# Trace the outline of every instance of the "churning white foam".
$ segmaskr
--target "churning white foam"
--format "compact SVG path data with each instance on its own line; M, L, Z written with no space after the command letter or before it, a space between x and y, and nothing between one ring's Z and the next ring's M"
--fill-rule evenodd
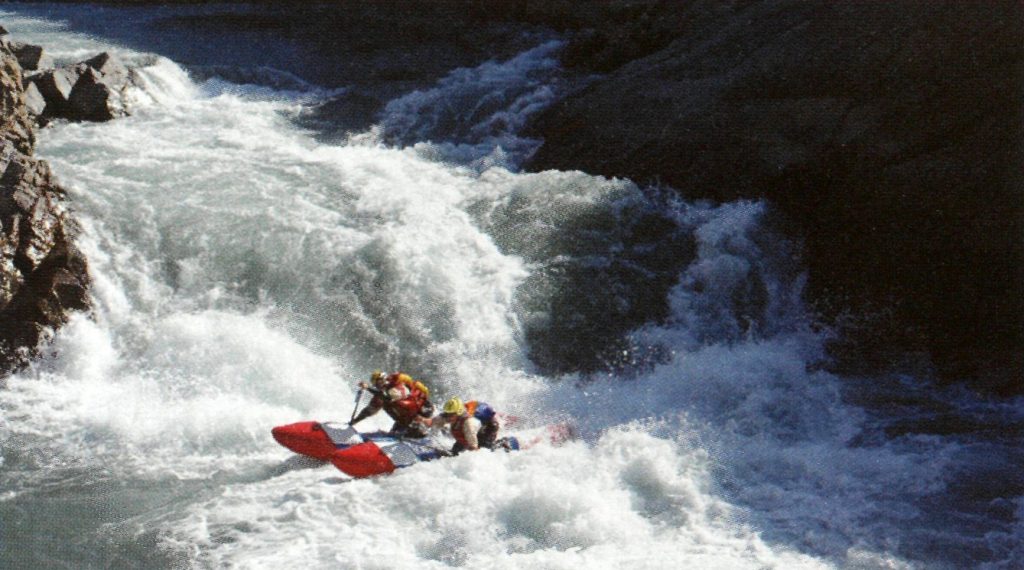
M403 568L444 568L486 565L499 568L598 568L695 566L713 568L823 568L827 566L806 556L769 547L750 530L732 519L730 506L708 494L707 457L701 450L653 437L640 427L627 425L609 431L592 445L577 442L558 449L541 447L517 454L474 453L372 481L346 481L319 471L296 471L264 483L235 487L209 502L196 505L170 539L181 548L191 550L198 566L286 567L296 560L317 567Z
M423 156L436 160L472 165L477 171L497 166L514 170L539 147L540 141L523 137L518 134L531 116L546 108L558 99L563 91L557 54L564 46L564 42L550 41L506 61L489 61L477 67L455 70L430 89L418 90L389 102L382 114L380 129L385 138L414 146Z

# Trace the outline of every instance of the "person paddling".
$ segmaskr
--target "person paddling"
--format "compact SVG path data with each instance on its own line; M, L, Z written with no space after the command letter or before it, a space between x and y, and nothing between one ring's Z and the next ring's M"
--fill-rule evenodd
M434 412L434 407L429 398L429 389L421 382L415 380L407 374L400 372L386 374L376 369L370 376L370 383L362 382L358 384L359 388L370 392L374 396L367 406L353 418L349 425L354 425L365 419L374 415L382 409L395 421L389 433L399 436L414 437L426 437L426 430L424 424L416 420L420 418L430 418Z

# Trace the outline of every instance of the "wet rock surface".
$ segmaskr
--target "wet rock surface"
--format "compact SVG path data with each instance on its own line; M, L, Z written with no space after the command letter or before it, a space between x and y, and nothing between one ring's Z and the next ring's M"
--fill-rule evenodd
M87 309L89 280L86 259L74 243L76 227L65 205L65 192L54 180L48 164L33 157L34 139L31 120L26 107L26 92L22 85L22 70L9 46L5 42L0 48L0 83L3 89L0 131L0 324L0 370L8 371L27 362L53 330L66 322L72 311Z
M126 91L132 84L131 71L113 55L106 52L79 63L29 75L26 79L29 109L45 123L54 119L64 119L72 121L84 121L103 122L127 115Z
M24 154L31 154L35 144L35 135L32 121L25 105L24 92L22 85L22 70L13 54L9 49L6 42L0 39L0 83L0 139L13 144L13 151Z

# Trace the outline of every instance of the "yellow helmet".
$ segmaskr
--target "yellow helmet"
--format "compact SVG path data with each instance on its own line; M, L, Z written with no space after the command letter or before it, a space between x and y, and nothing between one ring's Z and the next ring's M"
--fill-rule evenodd
M375 370L370 374L370 379L372 383L376 383L385 381L386 375L380 370Z
M462 415L465 411L465 407L460 399L456 397L453 397L445 402L443 409L443 414L456 415Z

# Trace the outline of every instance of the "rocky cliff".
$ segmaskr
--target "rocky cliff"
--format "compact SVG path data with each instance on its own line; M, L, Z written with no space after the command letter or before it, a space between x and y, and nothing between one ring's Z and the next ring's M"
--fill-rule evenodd
M87 309L88 305L87 289L89 282L85 257L74 245L75 226L65 205L65 191L54 181L47 162L32 157L35 142L32 122L26 108L22 69L7 40L0 40L0 89L2 93L0 104L0 370L9 370L25 363L51 331L66 322L70 311Z
M928 350L944 378L970 381L983 388L1012 392L1024 391L1024 85L1024 16L1020 2L812 2L769 0L726 2L620 2L564 20L576 28L564 61L581 72L601 74L596 81L536 119L532 130L546 141L529 167L569 169L671 185L689 196L726 200L751 196L770 200L804 241L811 280L810 297L829 319L848 311L873 317L843 354L847 366L862 362L873 368L893 364L894 352L881 347Z

